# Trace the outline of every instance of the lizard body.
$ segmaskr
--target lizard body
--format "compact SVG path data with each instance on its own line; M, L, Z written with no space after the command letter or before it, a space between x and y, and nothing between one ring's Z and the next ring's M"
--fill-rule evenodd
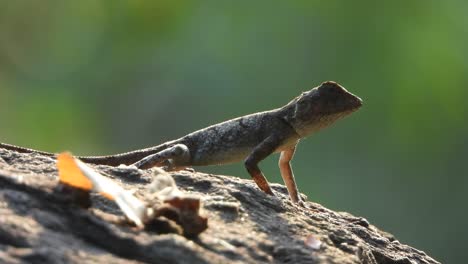
M280 172L293 202L297 203L301 202L298 193L290 163L299 140L323 128L327 127L339 119L361 108L362 102L360 98L350 93L346 89L334 82L324 82L319 86L301 94L283 107L240 117L204 128L172 141L167 142L157 146L109 156L94 156L77 157L88 163L116 166L121 164L134 165L142 170L156 166L165 166L172 170L192 166L218 165L243 161L247 170L260 189L269 194L273 194L268 182L258 166L259 162L271 154L281 152L279 163ZM55 154L16 146L3 143L0 143L0 147L21 152L34 152L49 156L55 156Z

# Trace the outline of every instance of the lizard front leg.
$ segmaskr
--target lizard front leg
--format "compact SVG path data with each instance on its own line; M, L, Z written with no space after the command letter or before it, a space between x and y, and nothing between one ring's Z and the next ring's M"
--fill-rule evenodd
M171 170L175 167L182 165L188 165L190 158L190 154L189 150L186 145L182 144L176 144L161 151L157 153L148 156L144 158L133 164L135 166L140 169L146 169L163 164L165 162L169 162L169 170Z
M259 188L264 192L271 195L274 195L271 189L267 180L263 174L257 164L275 151L274 150L281 144L281 138L277 136L273 135L270 136L254 148L250 155L245 159L244 164L247 170Z
M291 199L294 203L302 203L302 202L298 194L298 190L295 181L293 172L291 166L290 162L292 159L294 155L295 150L295 146L291 148L283 151L282 150L279 160L278 164L280 169L281 175L286 186Z

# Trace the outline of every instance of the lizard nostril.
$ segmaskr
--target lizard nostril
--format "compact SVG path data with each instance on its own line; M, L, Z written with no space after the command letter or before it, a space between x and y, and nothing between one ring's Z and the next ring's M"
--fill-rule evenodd
M356 102L357 106L360 107L363 105L363 102L361 98L357 97L355 98L357 99Z
M360 108L362 105L362 99L356 96L353 96L349 101L351 105L355 108Z

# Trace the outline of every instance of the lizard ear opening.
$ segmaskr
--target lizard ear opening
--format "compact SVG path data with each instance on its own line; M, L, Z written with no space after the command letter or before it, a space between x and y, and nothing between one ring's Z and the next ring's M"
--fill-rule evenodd
M315 90L312 90L308 92L304 92L299 96L294 109L294 113L293 117L296 119L302 119L306 117L304 116L309 116L310 113L313 109L313 99Z
M300 119L301 114L309 108L307 103L306 103L302 101L298 101L295 105L293 117L295 119Z

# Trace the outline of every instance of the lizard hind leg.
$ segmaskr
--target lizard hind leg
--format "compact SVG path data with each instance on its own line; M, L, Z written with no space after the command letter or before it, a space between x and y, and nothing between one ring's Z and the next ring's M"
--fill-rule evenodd
M183 144L176 144L165 149L157 153L147 156L133 164L135 166L140 169L147 169L156 166L161 166L167 164L169 165L169 170L172 170L174 167L181 166L188 164L190 160L190 154L189 150L187 146Z

